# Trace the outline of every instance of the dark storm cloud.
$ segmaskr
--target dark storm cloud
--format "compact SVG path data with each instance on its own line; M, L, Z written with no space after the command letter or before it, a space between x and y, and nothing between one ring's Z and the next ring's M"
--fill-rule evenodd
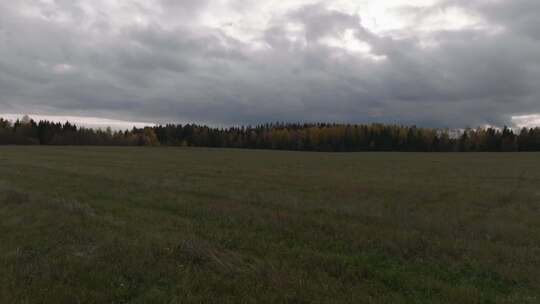
M540 25L536 15L540 13L538 1L445 1L426 8L401 8L402 14L414 17L418 25L438 12L456 8L475 15L483 26L466 26L456 29L425 29L406 27L386 33L369 30L355 12L333 10L324 4L306 4L275 16L247 38L228 31L229 26L243 27L242 22L213 26L206 12L216 5L211 1L126 1L110 2L75 1L16 1L12 4L0 3L0 112L82 115L163 122L170 121L192 121L219 124L257 123L271 121L326 121L363 122L378 121L454 127L485 124L510 124L512 115L540 113ZM359 52L332 43L348 34L361 45ZM231 1L229 5L238 11L255 9L251 1Z

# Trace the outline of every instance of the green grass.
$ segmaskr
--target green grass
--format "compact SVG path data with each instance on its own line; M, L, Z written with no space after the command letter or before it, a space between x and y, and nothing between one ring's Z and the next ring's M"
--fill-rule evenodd
M147 148L0 147L0 303L540 303L540 154L451 154L391 153L337 154L205 149Z

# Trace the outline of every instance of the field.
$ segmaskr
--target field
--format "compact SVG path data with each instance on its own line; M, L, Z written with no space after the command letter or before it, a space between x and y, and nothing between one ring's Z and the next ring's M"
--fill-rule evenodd
M0 147L0 303L540 303L540 154L472 154L368 153L337 154L213 149L156 148Z

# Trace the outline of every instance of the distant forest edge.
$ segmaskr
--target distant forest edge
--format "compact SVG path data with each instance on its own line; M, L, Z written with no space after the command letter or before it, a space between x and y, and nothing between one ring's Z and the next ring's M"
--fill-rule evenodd
M216 128L193 124L182 125L178 124L171 124L120 131L84 128L70 123L59 123L47 121L35 121L27 117L14 122L0 118L0 145L90 145L113 146L182 146L262 149L340 152L384 151L431 152L499 152L540 151L540 128L524 128L518 132L506 127L502 129L488 128L467 129L455 135L444 129L420 128L413 126L374 124L329 124L325 123L311 124L278 123L244 127Z

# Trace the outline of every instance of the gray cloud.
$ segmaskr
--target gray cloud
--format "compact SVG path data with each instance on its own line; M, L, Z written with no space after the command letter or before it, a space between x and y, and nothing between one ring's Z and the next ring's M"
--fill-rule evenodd
M217 26L206 13L217 6L213 1L117 1L114 7L107 1L20 1L0 4L0 112L76 115L161 122L188 121L222 124L258 123L272 121L291 121L390 122L449 127L511 124L512 115L540 113L540 23L536 17L540 12L540 5L534 0L499 1L443 1L430 7L400 7L399 13L414 19L413 25L380 32L365 25L358 12L332 9L325 2L304 4L274 15L253 31L246 30L241 17ZM417 26L437 14L455 8L474 15L482 24L458 28L421 28ZM230 9L245 15L255 9L252 1L230 1ZM346 47L354 39L358 49L352 50ZM247 36L235 35L231 28L236 29Z

